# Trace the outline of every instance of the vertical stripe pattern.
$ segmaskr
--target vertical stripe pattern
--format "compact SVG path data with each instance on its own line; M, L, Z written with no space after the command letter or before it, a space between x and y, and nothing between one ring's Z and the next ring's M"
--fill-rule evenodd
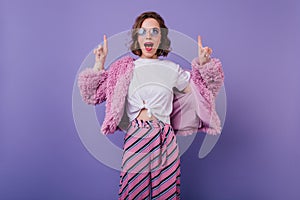
M179 151L175 135L171 125L158 120L144 121L135 119L130 124L124 139L124 148L122 162L122 169L120 177L120 181L119 200L129 200L152 199L161 200L172 199L176 200L180 198L180 166Z

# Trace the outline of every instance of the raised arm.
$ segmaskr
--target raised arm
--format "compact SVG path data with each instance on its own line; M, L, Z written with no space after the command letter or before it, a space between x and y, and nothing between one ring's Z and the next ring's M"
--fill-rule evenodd
M202 81L205 87L212 93L213 97L216 97L217 94L223 84L224 78L223 70L222 69L222 65L219 59L215 58L211 58L212 50L211 48L207 47L203 47L201 38L202 37L198 36L198 58L195 58L192 62L192 78L195 81Z
M182 98L181 103L183 106L186 105L186 102L192 101L193 109L192 107L192 112L197 112L195 117L192 113L188 116L181 116L181 119L189 119L190 123L187 130L183 130L178 132L179 134L186 135L192 132L196 132L192 130L193 126L196 130L205 132L213 135L221 133L221 123L218 115L215 108L215 98L223 83L224 77L221 62L215 58L211 58L212 49L208 47L203 47L200 35L198 38L198 57L192 61L192 67L190 83L190 89L192 93L193 98L189 98L189 96ZM177 101L180 101L179 97Z
M94 105L102 102L106 100L106 93L107 85L106 81L108 76L108 71L105 71L104 67L105 61L108 51L108 46L106 37L105 34L103 38L104 40L103 46L99 45L94 51L95 57L95 63L93 68L88 68L84 70L79 74L78 79L78 86L80 90L80 92L84 102L88 104L92 104Z

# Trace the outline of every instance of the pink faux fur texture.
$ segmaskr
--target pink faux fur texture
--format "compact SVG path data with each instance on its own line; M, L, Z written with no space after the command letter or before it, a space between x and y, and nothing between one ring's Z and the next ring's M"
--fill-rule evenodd
M114 133L118 125L122 118L124 112L125 102L125 98L128 92L129 85L133 74L134 65L133 62L133 58L129 56L126 56L118 60L111 65L109 71L110 75L107 81L107 98L105 118L102 126L101 131L105 134L110 133Z
M91 68L87 68L79 74L78 81L78 86L80 90L81 95L83 99L87 104L91 104L95 105L96 104L101 103L106 100L106 92L98 92L101 91L106 91L106 86L108 85L103 83L105 83L108 76L107 72L103 70L101 71L95 71Z
M215 99L220 89L224 82L224 74L222 69L222 65L219 59L215 58L212 58L211 61L202 66L199 65L199 59L195 58L192 62L192 75L191 79L195 84L195 86L200 93L209 103L209 112L211 118L209 124L204 124L204 126L198 129L209 134L215 135L221 133L221 123L218 115L215 108Z
M191 113L191 106L185 106L182 108L184 102L174 104L174 112L171 116L171 124L177 125L177 134L182 135L188 135L196 132L196 130L205 132L209 134L217 134L221 133L221 124L215 109L215 98L219 90L223 83L224 77L220 61L217 59L213 59L208 63L203 66L200 66L195 58L192 63L191 80L191 85L194 92L194 96L188 95L182 99L187 102L193 102L198 104L196 111L197 116L191 119L190 115L184 114L186 109L190 109L187 113ZM134 59L129 56L125 56L113 63L107 71L95 71L91 69L86 69L80 73L78 80L78 84L83 100L84 101L89 104L95 104L100 103L106 100L106 109L105 118L101 130L103 134L113 133L119 128L118 126L124 114L125 100L133 73L134 65L133 63ZM176 93L174 99L181 98L179 94L176 98ZM189 121L197 125L192 126Z
M214 99L215 98L220 89L223 84L224 80L224 74L222 69L222 65L219 59L215 58L212 58L211 61L206 64L202 66L199 65L199 60L198 58L194 58L192 62L192 68L193 70L196 69L196 72L194 73L198 73L201 75L202 79L205 83L200 85L205 85L209 91L211 91L213 95ZM208 91L206 91L205 93L207 96L208 92Z

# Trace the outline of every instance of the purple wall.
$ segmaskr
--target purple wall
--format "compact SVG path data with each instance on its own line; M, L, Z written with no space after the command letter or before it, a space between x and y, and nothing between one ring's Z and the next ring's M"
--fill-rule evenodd
M299 131L300 107L298 103L300 99L299 79L300 71L299 53L300 39L300 3L296 0L260 1L256 0L248 1L197 1L188 4L181 1L95 1L54 0L50 1L32 0L1 0L0 5L0 21L1 25L0 40L0 100L0 199L10 200L17 199L53 199L57 200L74 199L117 199L119 172L106 167L91 156L80 141L74 123L72 113L72 90L78 68L85 57L96 44L100 42L104 33L109 36L129 29L137 15L146 10L154 10L160 13L165 19L169 28L176 30L196 39L197 34L201 34L205 45L211 46L214 50L214 55L222 60L226 77L225 83L227 96L227 115L223 134L212 152L205 158L201 160L197 158L199 147L204 135L198 135L190 148L182 158L182 199L232 200L300 199L300 140Z

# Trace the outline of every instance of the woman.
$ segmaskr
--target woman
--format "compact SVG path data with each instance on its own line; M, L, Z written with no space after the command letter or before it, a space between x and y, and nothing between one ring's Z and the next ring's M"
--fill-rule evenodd
M95 58L95 64L93 69L87 69L80 73L78 83L83 100L89 104L96 104L106 101L106 109L105 118L101 129L104 134L112 133L121 126L124 121L130 121L124 139L124 150L120 180L119 199L180 199L180 164L179 151L175 134L185 135L201 131L211 134L221 133L220 121L215 110L214 100L223 82L224 78L220 61L211 57L212 50L207 47L202 47L201 37L198 36L199 51L198 56L192 63L192 72L185 71L178 65L170 61L159 59L160 55L166 57L170 51L170 41L168 37L168 30L162 17L154 12L145 12L138 17L133 25L131 51L140 58L134 59L130 56L125 56L112 64L108 70L103 69L108 51L108 46L105 35L103 45L94 50Z

